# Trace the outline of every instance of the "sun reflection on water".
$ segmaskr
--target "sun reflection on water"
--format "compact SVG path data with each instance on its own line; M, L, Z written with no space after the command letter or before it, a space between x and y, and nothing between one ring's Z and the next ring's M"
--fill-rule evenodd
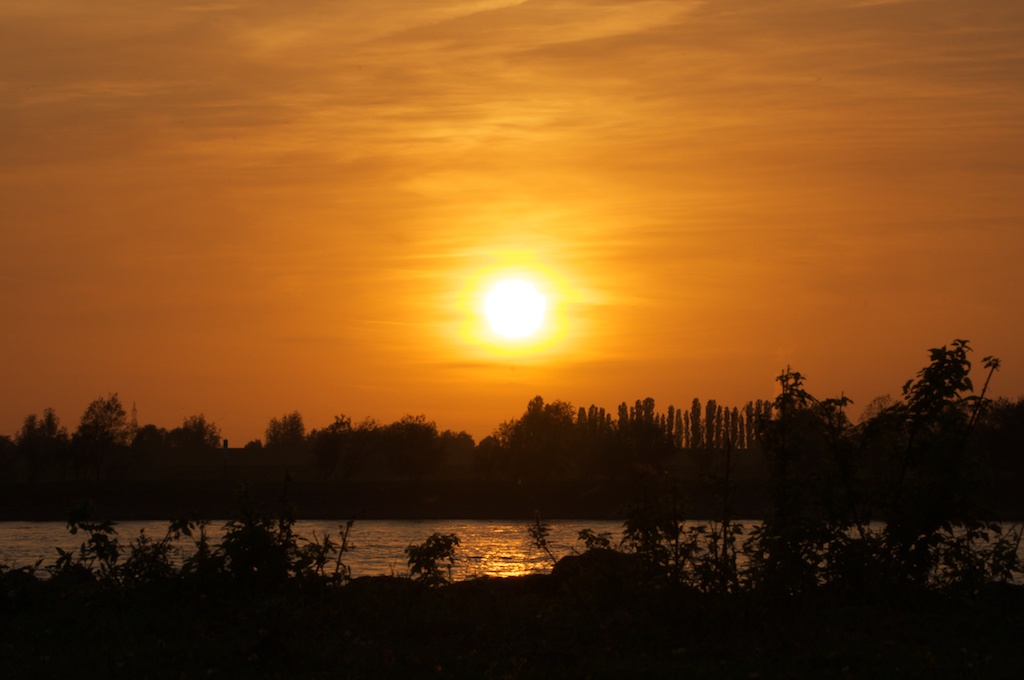
M533 543L527 531L529 522L470 520L411 521L397 520L361 520L354 523L349 538L349 549L342 561L350 567L352 576L403 575L409 572L404 551L409 545L423 543L432 533L455 534L461 539L451 577L456 580L484 577L507 577L549 572L553 566L550 557ZM54 562L57 547L72 551L84 540L82 536L69 534L65 522L0 522L0 560L11 566L30 565L43 558L43 567ZM598 521L553 521L548 539L553 553L558 557L569 554L575 547L581 549L576 540L580 530L586 528L618 537L621 527L620 522ZM169 523L162 521L136 521L116 524L120 542L126 547L129 541L137 538L141 529L151 538L163 537ZM294 526L295 533L305 539L321 538L328 533L335 542L339 539L341 521L321 520L300 520ZM213 521L207 529L211 542L218 545L223 536L223 521ZM192 547L189 539L181 539L177 546L188 553Z

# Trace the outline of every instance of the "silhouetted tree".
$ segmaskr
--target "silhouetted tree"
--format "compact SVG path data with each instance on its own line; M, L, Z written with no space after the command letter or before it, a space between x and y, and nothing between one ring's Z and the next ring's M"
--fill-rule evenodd
M468 432L460 431L445 430L438 435L438 441L442 453L441 460L448 465L452 464L463 465L471 464L476 446L473 438Z
M436 424L422 415L413 416L407 415L400 420L387 426L383 432L384 453L387 457L389 469L394 473L405 475L413 479L419 479L437 470L443 458L444 451L439 442Z
M727 446L733 449L743 448L742 425L740 412L737 407L733 407L730 412L727 439Z
M298 410L280 417L271 419L266 430L264 444L266 448L278 450L297 451L304 448L306 440L306 432L302 417Z
M903 401L875 400L857 428L849 423L845 410L850 401L845 397L818 401L803 388L803 375L788 369L779 376L781 390L768 417L756 427L766 455L771 479L772 497L759 538L761 551L752 558L755 573L790 590L813 587L823 578L834 581L838 576L860 590L868 578L923 584L933 580L963 584L977 583L995 570L1006 572L1016 551L1012 541L1003 541L999 527L982 521L977 495L979 462L967 444L972 427L985 422L985 390L974 396L967 342L959 339L950 345L930 350L931 362L903 387ZM869 510L885 523L877 536L866 523ZM985 357L986 383L1000 363L992 357Z
M13 439L6 435L0 435L0 479L7 481L12 481L18 475L17 466L17 457L18 459L17 447Z
M1024 395L1014 400L1003 398L996 399L984 409L977 436L981 440L980 445L998 455L995 459L1001 467L1024 464L1024 458L1018 453L1024 450Z
M869 429L870 435L876 439L881 435L894 444L889 448L896 453L895 475L888 494L883 497L886 523L886 538L895 560L913 580L923 581L932 567L933 541L940 530L952 523L968 526L976 519L978 507L975 492L979 482L978 469L967 445L969 434L986 402L984 393L975 397L970 376L969 342L957 339L951 345L930 349L931 362L903 386L903 401L882 411L874 418L882 425ZM989 379L1000 363L994 357L984 357Z
M517 420L505 423L495 432L495 437L509 453L512 475L517 478L547 478L553 476L578 476L582 462L575 447L575 426L574 409L570 403L557 401L545 404L542 397L538 396L530 401L523 416Z
M754 571L763 582L784 591L801 590L817 585L820 553L817 547L827 533L832 517L828 510L833 486L831 477L825 473L831 453L819 401L804 389L804 376L788 368L778 376L780 392L760 429L770 477L770 501L759 536L761 551L753 560Z
M699 399L694 398L690 412L690 438L689 447L692 449L698 449L704 447L705 440L701 416L701 405Z
M691 443L692 429L690 423L690 413L688 410L682 412L683 429L682 436L682 448L687 449L691 449Z
M502 473L508 473L508 450L502 445L497 436L491 435L483 438L476 446L473 455L473 470L479 477L489 478Z
M169 431L164 428L151 424L147 424L137 428L131 444L132 448L147 453L157 453L164 452L170 445L168 440L169 436Z
M688 434L686 424L684 424L684 411L681 409L676 409L675 414L675 424L673 432L673 441L674 445L677 449L681 449L685 446L684 441Z
M213 423L207 420L203 414L187 417L181 426L170 431L168 435L169 444L175 448L194 450L215 450L221 447L221 438L220 429Z
M612 422L611 417L604 409L592 404L585 410L581 407L576 427L576 446L579 454L580 472L583 476L612 475L619 472L622 464L619 444L616 429Z
M314 462L323 478L329 479L336 473L338 466L342 463L342 479L348 479L356 469L351 460L352 456L352 430L351 419L343 415L335 416L334 422L325 428L313 431L307 436L312 446Z
M649 397L643 400L637 400L630 411L628 420L619 424L619 442L623 462L633 466L637 470L642 469L648 472L662 470L666 457L673 452L672 438L667 428L665 415L656 413L654 399Z
M98 398L89 404L72 439L72 444L78 472L87 471L99 479L104 472L108 472L123 462L132 437L132 430L118 395L114 393L105 398Z
M151 464L155 461L166 459L170 450L169 431L153 424L146 424L136 429L130 446L132 457L137 464L143 466Z
M30 415L25 418L23 425L16 438L17 450L26 464L29 481L34 482L42 478L51 466L61 465L66 472L69 454L69 436L53 409L47 407L41 417Z
M351 460L355 470L378 476L395 473L390 452L394 430L389 430L389 425L385 425L372 418L367 417L353 429L353 447Z
M719 443L716 430L716 416L718 412L718 406L716 400L711 399L706 402L704 421L705 425L704 444L705 448L712 449L719 447Z
M617 416L618 414L617 427L620 432L628 429L629 425L630 415L629 408L625 401L618 405Z
M752 401L748 401L743 408L743 448L752 448L754 441L754 405Z
M862 424L869 421L896 405L896 400L889 394L884 394L876 397L869 401L862 411L858 423Z

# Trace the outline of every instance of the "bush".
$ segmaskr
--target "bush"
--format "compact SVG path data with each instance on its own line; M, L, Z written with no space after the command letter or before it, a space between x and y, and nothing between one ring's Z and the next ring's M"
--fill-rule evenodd
M434 533L421 544L408 546L405 550L411 577L429 586L436 586L450 583L452 579L451 572L455 562L455 552L460 543L458 536L454 534L446 534Z

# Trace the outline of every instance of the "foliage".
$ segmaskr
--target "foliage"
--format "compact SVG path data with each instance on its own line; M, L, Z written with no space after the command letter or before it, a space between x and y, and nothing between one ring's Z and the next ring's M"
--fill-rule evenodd
M931 362L903 387L903 401L877 416L885 426L870 430L873 437L886 436L897 443L889 448L895 455L894 474L881 490L879 504L886 522L885 545L893 573L917 583L923 583L936 575L936 558L960 530L972 536L981 509L976 494L978 486L978 465L966 443L980 412L987 404L984 394L972 395L971 364L967 355L971 350L966 340L955 340L951 346L930 349ZM986 357L983 364L989 371L985 382L986 390L992 374L1000 365L996 358Z
M436 424L422 415L405 415L400 420L384 426L372 419L365 420L355 427L347 416L337 416L333 423L322 429L312 431L306 439L312 451L312 461L322 478L328 479L336 476L345 481L361 473L403 477L418 481L436 472L448 455L455 455L469 461L474 447L472 438L468 433L447 431L439 433Z
M827 545L849 529L854 502L848 486L848 452L841 444L850 427L844 411L850 401L844 397L819 401L804 388L805 376L788 368L777 377L781 390L773 404L769 419L759 424L760 437L768 465L771 499L763 524L752 532L747 544L750 554L750 576L758 584L785 592L805 590L817 586Z
M351 419L345 416L335 416L334 422L320 430L315 430L310 433L308 438L312 446L315 464L323 478L328 479L334 475L340 463L344 460L342 478L349 478L354 467L351 462L352 442L352 428Z
M675 579L681 575L686 557L686 548L683 541L684 527L681 502L675 483L667 493L647 492L643 498L630 507L623 525L623 537L622 544L625 549L638 555L649 567L652 573L665 573Z
M306 439L306 429L301 415L297 410L281 417L271 419L265 433L264 446L268 448L291 451L300 450L304 447Z
M1020 572L1021 566L1018 554L1021 543L1021 529L1020 524L1006 531L999 523L974 520L960 524L944 523L936 533L932 543L931 559L934 566L931 576L932 583L941 588L962 592L975 593L991 581L1011 582Z
M583 543L583 552L594 550L608 550L613 548L612 539L611 534L606 532L596 533L588 527L579 531L577 540Z
M433 421L428 421L424 415L413 416L407 415L382 429L380 434L381 444L390 472L418 480L439 467L444 452L439 440L437 426Z
M174 562L179 553L174 544L183 531L180 523L171 523L165 535L159 539L153 539L142 529L136 539L129 540L127 553L118 537L115 523L109 520L93 521L91 505L83 504L72 510L67 523L70 533L84 532L87 536L76 552L57 548L58 558L49 570L53 578L60 581L95 582L105 586L138 586L147 584L168 582L179 576Z
M669 405L665 412L658 412L651 397L618 404L616 417L595 405L574 411L572 404L561 401L546 402L539 395L528 403L526 411L521 417L501 424L490 437L485 438L478 444L475 454L476 467L483 476L504 476L518 481L564 479L621 478L625 473L635 478L669 471L685 457L692 455L703 464L711 453L725 449L749 448L756 445L762 414L770 408L768 402L750 402L742 409L725 407L710 399L703 407L697 398L688 411Z
M225 526L226 532L221 544L227 571L234 579L257 588L274 588L283 585L287 579L297 552L297 542L293 532L294 518L286 507L277 519L273 519L258 508L247 487L243 487L235 515Z
M349 548L349 535L354 522L350 520L340 527L339 543L332 540L330 532L318 537L314 531L312 539L299 538L301 544L297 549L292 569L298 577L316 580L326 584L342 584L351 578L350 568L342 562L342 558Z
M452 579L451 574L456 558L456 550L460 543L458 536L453 534L434 533L421 544L412 544L405 549L411 577L429 586L437 586L450 583Z
M437 440L437 446L439 454L431 471L434 472L445 464L451 464L462 465L471 463L475 449L475 443L472 435L465 431L455 431L447 429L439 433Z
M508 454L507 459L509 467L508 473L515 479L542 479L567 475L577 470L576 450L574 446L575 412L571 404L560 401L545 403L542 397L537 396L528 403L526 412L519 419L503 423L494 436Z
M527 532L535 546L547 555L553 564L557 563L557 558L555 558L548 540L551 528L549 524L542 522L541 518L539 513L535 513L535 519L533 524L527 527Z
M988 356L983 363L988 372L981 395L971 395L969 343L959 340L951 346L930 350L931 363L906 385L902 401L878 400L856 427L845 416L849 398L816 399L805 387L805 376L788 368L779 375L780 393L768 409L762 409L754 430L767 461L771 491L763 522L746 530L732 519L730 471L732 457L726 440L723 479L708 478L721 498L721 515L707 523L685 522L685 504L676 481L666 475L646 485L638 501L628 510L620 548L642 559L650 578L672 580L706 592L726 593L747 590L782 597L813 592L825 584L851 596L867 597L908 583L974 593L992 581L1009 581L1023 573L1019 553L1021 528L1004 531L999 524L986 521L976 491L978 462L967 445L970 432L977 426L984 431L989 419L985 391L999 361ZM715 441L717 409L708 408L705 420L688 412L687 425L703 422L702 441ZM590 533L580 533L587 550L608 550L609 544ZM536 546L547 547L547 528L538 522L529 532ZM633 413L650 413L650 405L638 404ZM631 418L630 411L623 405L620 420Z
M235 515L225 526L225 535L219 545L212 545L207 532L209 521L202 519L179 519L170 523L164 536L156 540L143 531L125 547L119 539L115 523L109 520L97 521L91 518L92 510L87 504L74 508L68 521L68 529L73 535L83 531L87 537L76 551L57 549L59 559L48 569L54 579L67 583L94 583L105 586L137 587L142 585L180 582L201 587L234 584L248 590L265 592L279 589L291 579L324 587L345 584L351 575L342 558L350 548L349 537L353 522L342 525L337 541L328 533L308 539L296 535L292 530L294 521L286 509L274 520L258 509L251 495L243 488ZM183 537L192 539L191 550L184 550L177 543Z
M221 446L221 436L220 429L213 423L207 420L203 414L198 414L185 419L181 426L170 431L167 437L169 444L176 448L198 450L215 450Z
M69 461L69 447L70 439L66 428L60 424L60 420L53 409L46 408L41 418L33 414L26 417L22 427L15 439L18 454L27 464L29 482L39 481L51 467L60 464L65 472Z
M646 566L647 577L655 579L665 578L703 592L727 593L740 590L738 562L739 538L744 534L744 526L731 520L727 514L709 522L686 521L683 513L684 503L681 497L677 480L669 478L662 480L662 485L647 490L640 500L631 507L624 522L621 548L639 557ZM596 548L604 548L603 541L597 541Z
M168 531L162 539L155 539L146 535L145 530L141 529L137 538L129 542L128 554L118 569L118 579L122 582L137 585L151 583L163 583L176 577L176 570L173 563L174 541L177 537L173 531Z
M774 492L764 523L749 542L753 583L787 592L810 589L824 582L862 588L869 579L877 589L905 583L968 588L1021 571L1015 552L1006 547L1013 540L998 534L998 525L983 522L977 491L979 465L966 443L986 404L984 393L972 395L968 341L957 340L951 345L930 350L931 362L904 386L902 402L875 405L867 418L854 428L845 417L846 398L818 401L803 389L803 376L788 370L780 376L781 394L776 400L773 418L761 428ZM1000 362L987 356L983 365L988 369L985 388ZM867 521L873 516L884 523L881 529Z
M476 444L473 454L473 469L480 478L490 478L499 476L501 472L509 468L507 450L496 436L491 435L483 438Z
M151 424L147 424L138 428L133 437L130 448L141 457L162 456L170 446L170 433L167 429Z
M82 579L116 583L120 582L118 567L121 551L114 522L109 520L95 521L91 519L91 508L86 503L75 508L71 513L67 523L68 530L72 535L82 531L87 534L87 538L80 546L77 552L67 551L57 547L58 558L51 569L53 577L59 579Z
M675 448L672 432L676 422L656 413L654 399L647 398L643 400L636 400L633 406L629 407L624 403L619 406L618 437L619 455L633 467L657 470L662 468L665 460Z
M80 473L87 472L99 479L104 473L108 474L122 464L133 436L132 430L118 395L114 393L105 398L97 398L89 404L81 419L72 441L74 451L76 472Z
M18 461L17 447L13 439L6 435L0 435L0 478L14 479L17 475Z
M168 533L177 539L183 536L190 538L193 543L192 550L183 559L180 571L180 575L186 582L191 581L202 584L218 581L222 575L226 575L224 552L218 547L212 545L209 539L207 529L210 521L200 518L195 519L181 518L172 522L169 527Z

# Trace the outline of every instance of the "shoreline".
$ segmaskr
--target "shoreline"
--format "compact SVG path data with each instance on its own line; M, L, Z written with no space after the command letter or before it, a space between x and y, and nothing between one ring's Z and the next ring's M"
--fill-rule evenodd
M653 492L647 485L631 480L556 481L525 483L489 480L361 480L348 482L293 480L286 485L283 481L226 479L220 480L54 481L0 485L0 521L66 521L74 509L88 503L91 518L117 521L227 518L236 515L243 484L261 512L274 517L287 507L296 520L495 520L532 521L538 516L544 520L624 520L631 504ZM721 517L721 499L696 484L678 489L684 517L701 520ZM732 519L764 517L768 491L762 484L740 484L736 488L729 515ZM1024 520L1024 498L988 514L986 520L1015 523Z
M429 519L506 520L529 521L535 518L574 520L624 520L631 502L644 491L635 483L615 481L522 483L463 480L321 482L311 481L272 482L260 480L244 482L258 508L271 516L279 514L287 504L296 519ZM50 482L0 485L0 521L66 521L74 508L89 503L92 518L120 521L231 517L236 511L243 482L235 480L201 481L156 480L150 481ZM707 518L717 513L721 505L695 492L686 496L687 515ZM763 507L762 494L752 489L734 507L734 517L761 516Z

